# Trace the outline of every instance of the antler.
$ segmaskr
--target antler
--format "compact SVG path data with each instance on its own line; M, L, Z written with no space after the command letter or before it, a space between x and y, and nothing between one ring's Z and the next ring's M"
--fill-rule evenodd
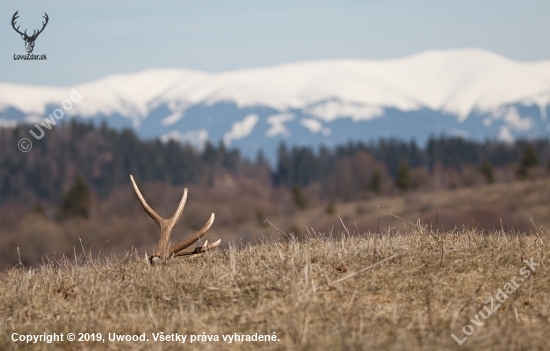
M45 22L42 22L43 26L39 31L35 34L33 30L33 35L30 37L37 37L45 28L49 20L47 13L44 13L46 14L42 17L45 19Z
M49 20L47 13L42 17L45 19L45 22L42 22L43 26L40 30L33 30L33 34L30 36L27 35L27 30L24 32L19 31L20 26L16 27L15 28L16 22L16 21L19 17L18 15L18 11L16 11L12 18L12 26L15 31L21 35L28 39L36 39L39 34L44 30Z
M220 243L221 239L209 244L207 240L204 245L193 249L186 249L196 242L208 232L214 221L215 216L214 212L203 228L190 237L170 247L169 246L169 240L173 229L179 220L183 212L187 197L187 189L184 189L183 196L177 209L173 216L169 219L165 219L159 216L147 203L134 180L133 176L129 175L137 196L142 206L147 213L159 226L161 232L157 250L149 257L149 261L153 262L155 258L163 258L199 254L216 248Z
M12 26L15 31L21 35L25 35L26 37L26 31L23 33L19 31L20 26L16 27L18 28L15 27L17 18L19 18L18 13L18 11L16 11L12 18Z

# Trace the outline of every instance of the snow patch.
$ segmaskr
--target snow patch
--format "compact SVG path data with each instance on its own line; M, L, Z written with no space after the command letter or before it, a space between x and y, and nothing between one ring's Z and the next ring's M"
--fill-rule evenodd
M541 118L543 121L547 121L548 118L547 113L547 105L538 105L540 113Z
M182 118L183 118L185 114L185 110L181 111L176 111L174 112L169 116L161 120L161 125L163 126L167 126L173 124L177 122Z
M527 117L522 117L519 112L515 106L499 108L497 111L493 112L493 118L497 120L503 120L507 126L519 131L527 131L531 129L534 123L531 118Z
M17 121L13 120L9 120L1 118L0 119L0 128L15 128L17 125L18 124Z
M526 105L532 104L537 106L539 110L540 116L542 121L547 121L548 117L547 108L550 103L550 96L547 92L543 92L529 99L526 99L525 102Z
M447 130L446 130L451 136L461 138L466 139L470 137L470 133L466 131L458 129L449 129Z
M224 135L223 139L226 146L230 144L232 140L242 139L246 137L251 134L254 128L259 120L259 116L256 114L249 114L241 121L234 122L230 131Z
M184 133L181 133L177 131L171 131L161 136L160 140L165 143L172 140L178 142L182 144L188 144L195 148L199 150L203 149L205 144L208 140L208 131L204 129L199 129L201 130L188 131Z
M500 131L498 137L499 139L505 142L512 143L514 142L514 138L510 131L510 129L506 126L502 126L500 129Z
M323 130L323 126L322 123L315 119L307 118L303 118L300 120L300 124L306 128L313 134L315 134Z
M290 113L284 113L270 116L267 119L268 124L270 124L270 129L266 133L266 137L273 137L279 134L289 138L290 134L284 123L286 122L295 121L295 115Z
M306 109L306 112L326 122L330 122L336 119L346 117L351 118L354 122L370 120L382 116L384 112L382 108L374 106L365 105L356 103L348 103L337 100L332 100L330 101L322 102Z
M43 122L44 120L44 118L37 115L29 115L24 118L24 122L27 123L33 124Z

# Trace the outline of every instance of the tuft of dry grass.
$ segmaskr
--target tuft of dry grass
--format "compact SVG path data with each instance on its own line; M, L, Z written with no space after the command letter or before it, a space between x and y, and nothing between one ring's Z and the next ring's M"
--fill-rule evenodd
M415 224L408 224L409 230L399 233L350 235L349 230L337 237L314 234L306 239L264 243L254 246L237 246L186 259L171 260L165 265L152 267L135 254L99 259L86 255L76 258L51 258L38 268L16 267L0 274L0 350L170 350L183 348L179 343L153 341L152 333L178 334L191 335L219 335L219 342L195 342L184 349L218 350L547 350L550 331L549 259L550 232L545 230L530 234L496 231L488 233L465 228L451 231L437 231ZM146 333L147 342L67 342L27 344L10 340L13 333L24 334L63 333L101 333L106 340L109 333L140 335ZM520 272L529 258L539 265L480 327L471 322L486 301L514 277L521 278ZM222 335L246 334L277 335L277 342L223 342ZM464 337L463 326L467 324L473 325L474 331L461 346L451 336Z

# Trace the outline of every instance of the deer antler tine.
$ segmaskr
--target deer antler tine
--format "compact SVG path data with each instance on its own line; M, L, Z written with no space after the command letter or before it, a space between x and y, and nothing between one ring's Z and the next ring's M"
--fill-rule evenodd
M190 246L204 236L208 231L212 225L214 221L215 217L215 213L212 213L211 217L203 227L191 237L179 243L172 246L169 250L169 255L176 254L182 250Z
M186 187L184 191L182 198L179 205L174 214L169 220L172 225L174 225L178 222L181 217L186 203L187 198L187 194L188 192Z
M26 35L26 30L25 33L24 33L19 30L20 26L17 26L17 29L16 26L16 21L19 17L18 13L18 9L13 16L12 19L12 26L15 31L19 34L22 35Z
M179 220L183 212L186 203L187 195L187 189L185 188L182 198L178 207L175 213L171 218L166 220L162 219L163 222L164 220L164 224L161 228L161 235L157 249L157 253L161 255L170 254L168 252L169 242L173 229Z
M205 245L196 248L192 250L183 250L173 254L174 256L175 257L191 255L202 253L209 251L218 247L221 242L221 239L218 239L218 240L212 243L208 244L208 242L205 242Z
M221 239L218 239L218 240L209 244L207 249L209 250L214 248L218 247L221 242Z
M45 20L45 22L42 22L43 26L43 28L38 32L42 32L47 24L49 20L49 18L46 12L44 17L43 15L43 17Z
M158 225L162 230L163 227L164 219L157 214L147 203L134 180L133 176L131 175L130 174L130 178L134 188L136 194L141 204L144 209L148 214Z

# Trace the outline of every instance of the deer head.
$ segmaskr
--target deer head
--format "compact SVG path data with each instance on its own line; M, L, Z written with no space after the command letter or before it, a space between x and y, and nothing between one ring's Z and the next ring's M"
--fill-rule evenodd
M169 247L169 241L173 229L179 220L183 212L187 197L187 189L184 189L183 196L175 213L171 218L165 219L159 216L146 202L131 174L130 178L136 194L142 206L149 216L157 223L160 228L160 238L157 249L149 258L149 263L155 263L160 260L164 260L171 257L199 254L216 248L220 244L221 239L209 244L207 240L204 245L193 249L186 249L203 237L213 224L215 216L214 212L203 228L190 237L180 242Z
M42 22L43 25L41 29L37 31L38 30L33 30L33 34L31 36L27 35L27 30L24 32L19 31L19 25L16 29L16 22L17 18L19 18L18 14L18 10L12 17L12 26L15 31L20 34L23 39L25 42L25 46L27 53L32 53L32 52L34 48L35 41L40 33L43 31L47 24L49 19L48 15L46 13L43 17L45 20L45 22Z

